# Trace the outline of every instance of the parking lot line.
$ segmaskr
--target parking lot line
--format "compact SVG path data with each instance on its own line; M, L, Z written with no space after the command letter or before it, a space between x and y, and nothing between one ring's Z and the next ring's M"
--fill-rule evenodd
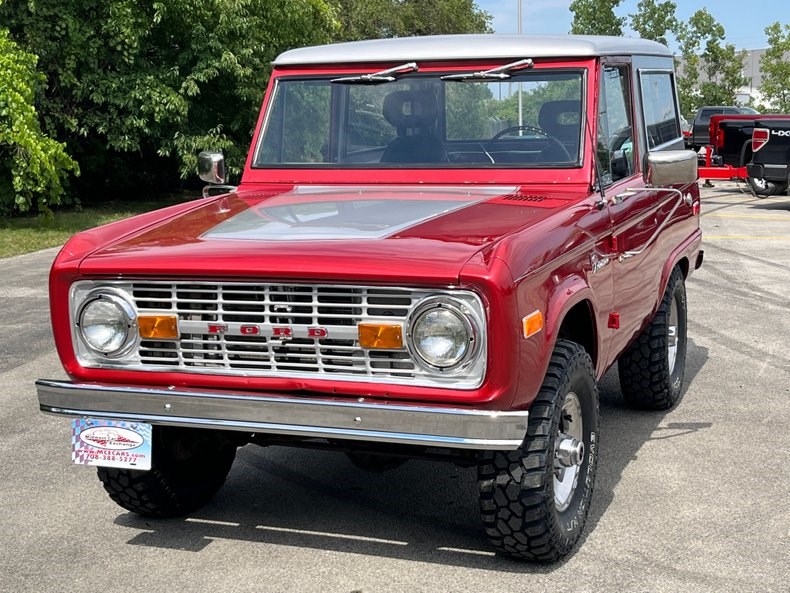
M737 214L730 214L726 213L722 214L717 213L703 214L701 216L722 218L745 219L773 220L780 221L785 221L790 220L790 214L786 216L778 215L759 215Z
M790 240L790 236L759 236L737 235L712 235L704 234L703 236L704 240L725 240L729 239L744 240Z

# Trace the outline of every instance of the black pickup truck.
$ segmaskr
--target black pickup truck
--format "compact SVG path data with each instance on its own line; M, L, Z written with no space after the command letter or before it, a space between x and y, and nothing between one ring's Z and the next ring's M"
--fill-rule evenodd
M702 106L697 112L692 123L692 132L687 145L691 148L697 150L709 144L709 125L712 117L718 115L760 115L757 111L749 107L731 106Z
M746 167L748 183L755 194L762 197L784 193L787 189L790 172L790 115L716 115L711 117L707 144L713 147L715 156L720 164L736 167Z
M748 180L754 192L758 195L766 196L784 193L787 189L790 172L790 116L765 120L759 119L755 122L755 126L752 136L752 145L753 155L751 161L747 166Z

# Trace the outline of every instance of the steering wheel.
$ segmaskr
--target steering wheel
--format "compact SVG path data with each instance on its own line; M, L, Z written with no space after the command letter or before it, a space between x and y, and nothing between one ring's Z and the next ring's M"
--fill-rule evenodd
M494 135L487 143L495 142L501 140L503 136L515 131L525 130L539 135L544 137L549 141L551 146L556 147L560 152L562 156L562 160L571 161L573 160L566 147L555 137L549 134L540 128L532 125L516 125L504 129Z

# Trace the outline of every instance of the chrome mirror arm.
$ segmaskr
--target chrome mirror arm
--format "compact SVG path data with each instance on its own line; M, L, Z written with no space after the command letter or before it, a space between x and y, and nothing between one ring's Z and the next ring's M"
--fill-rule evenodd
M620 255L618 259L621 263L627 259L641 254L653 243L670 220L680 205L684 203L688 206L692 205L693 199L690 193L684 194L682 191L675 188L665 187L646 186L645 188L626 188L625 193L630 196L646 189L653 189L674 194L679 198L670 211L658 226L655 231L642 247L637 250L626 251Z

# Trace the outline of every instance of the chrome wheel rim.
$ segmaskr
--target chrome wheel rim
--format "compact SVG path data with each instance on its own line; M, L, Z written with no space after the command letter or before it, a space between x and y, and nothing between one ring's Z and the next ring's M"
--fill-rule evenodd
M578 396L573 392L569 392L563 401L560 420L555 438L554 471L553 483L554 489L554 500L556 509L561 512L566 510L570 505L577 487L584 457L582 408Z
M676 364L678 347L679 313L677 298L673 298L670 313L668 328L668 335L667 339L668 345L668 361L669 373L673 374Z

